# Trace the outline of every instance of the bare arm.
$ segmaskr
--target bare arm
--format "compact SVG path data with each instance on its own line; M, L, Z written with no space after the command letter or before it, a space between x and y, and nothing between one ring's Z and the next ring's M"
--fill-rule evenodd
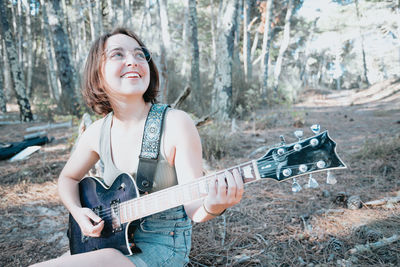
M168 128L174 132L173 143L176 149L175 158L175 165L178 181L181 184L190 182L202 176L202 151L200 139L198 132L193 122L187 114L181 111L173 110L168 115L169 124ZM228 208L238 203L242 197L243 191L243 183L239 174L236 170L233 174L227 173L223 176L217 177L210 183L208 196L204 200L199 200L185 205L186 212L191 219L197 222L203 222L215 217L209 213L219 214Z
M82 208L79 198L78 183L96 162L98 161L99 157L97 152L98 150L98 132L99 123L97 122L86 130L81 136L75 149L61 172L58 181L58 189L59 195L63 203L70 212L80 226L84 234L90 236L99 236L104 224L98 216L88 208ZM91 222L93 221L100 224L95 225Z

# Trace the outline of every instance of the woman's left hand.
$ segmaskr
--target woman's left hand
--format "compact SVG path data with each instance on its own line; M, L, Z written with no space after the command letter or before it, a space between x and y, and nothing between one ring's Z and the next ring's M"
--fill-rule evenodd
M237 169L234 169L232 173L228 171L226 171L222 174L215 177L215 179L212 179L209 185L209 191L207 196L204 200L204 207L207 213L218 215L228 208L240 202L244 191L242 178Z

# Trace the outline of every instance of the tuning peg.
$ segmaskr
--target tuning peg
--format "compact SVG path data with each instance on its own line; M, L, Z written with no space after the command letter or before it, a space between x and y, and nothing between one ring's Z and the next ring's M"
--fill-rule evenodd
M327 176L326 183L329 184L333 185L337 183L337 179L336 178L330 171L329 169L327 172Z
M319 124L315 124L310 127L312 131L315 135L318 135L320 132L320 126Z
M300 141L303 136L303 131L301 130L296 130L294 133L294 134L299 140Z
M302 189L300 185L294 177L292 187L292 192L296 193L300 191L302 190L300 189Z
M285 139L283 135L280 135L281 145L285 145L286 143Z
M312 174L309 174L309 179L307 184L306 185L307 188L318 188L319 186L318 182L312 177Z

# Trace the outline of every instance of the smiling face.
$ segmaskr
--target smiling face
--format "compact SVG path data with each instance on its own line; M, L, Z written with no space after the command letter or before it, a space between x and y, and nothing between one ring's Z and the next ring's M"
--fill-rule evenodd
M138 95L143 96L149 86L150 80L150 72L149 65L144 55L140 45L134 38L123 34L116 34L107 39L104 50L105 57L104 58L102 70L103 77L107 85L106 91L117 98L118 95L127 97L128 96Z

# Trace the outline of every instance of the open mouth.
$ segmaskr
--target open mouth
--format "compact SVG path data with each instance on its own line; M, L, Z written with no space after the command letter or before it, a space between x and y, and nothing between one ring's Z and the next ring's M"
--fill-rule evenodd
M140 73L134 72L129 72L124 74L120 77L123 78L140 78L142 77L138 74Z

